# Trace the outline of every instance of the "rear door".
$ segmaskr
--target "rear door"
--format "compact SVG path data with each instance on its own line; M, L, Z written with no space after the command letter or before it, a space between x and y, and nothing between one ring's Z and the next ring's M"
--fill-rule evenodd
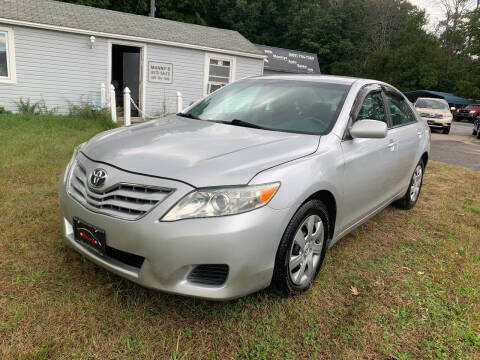
M341 144L344 157L344 172L343 181L344 193L342 210L337 219L342 223L338 225L342 230L346 230L392 199L394 192L392 185L395 179L395 171L397 160L397 145L390 128L386 137L381 139L352 139L347 132ZM349 128L355 121L364 120L376 120L386 122L390 127L387 108L381 87L377 85L370 85L360 91L350 121Z
M388 115L392 124L391 135L397 144L398 148L397 164L394 170L395 175L393 184L397 193L398 194L405 190L410 180L413 170L421 155L420 148L422 139L425 135L426 128L423 122L419 122L413 112L404 96L392 88L384 87L387 106Z

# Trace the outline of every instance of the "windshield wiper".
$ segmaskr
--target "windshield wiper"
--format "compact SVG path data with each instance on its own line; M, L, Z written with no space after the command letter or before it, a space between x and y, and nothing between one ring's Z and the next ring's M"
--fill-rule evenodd
M259 125L242 120L238 119L234 119L230 121L222 121L222 123L228 124L236 126L248 127L252 128L263 129L268 129Z
M189 113L178 113L175 115L179 116L192 119L200 120L200 118Z

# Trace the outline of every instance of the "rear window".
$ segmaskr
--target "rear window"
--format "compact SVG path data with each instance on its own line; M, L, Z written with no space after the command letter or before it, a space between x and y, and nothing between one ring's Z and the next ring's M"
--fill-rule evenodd
M336 120L350 86L341 84L323 82L263 79L250 79L234 83L215 92L187 111L193 117L204 120L223 122L230 122L234 120L241 120L272 130L314 134L325 134L329 132Z

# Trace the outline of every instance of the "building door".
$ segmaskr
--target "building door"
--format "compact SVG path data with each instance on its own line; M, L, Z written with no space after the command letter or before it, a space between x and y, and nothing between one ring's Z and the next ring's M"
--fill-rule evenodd
M141 83L141 48L139 47L112 44L112 72L111 76L112 82L115 88L117 107L123 107L123 91L126 87L130 88L132 101L141 109L143 105L140 103L141 91L140 87ZM137 117L141 116L136 108L132 104L131 109L131 117Z

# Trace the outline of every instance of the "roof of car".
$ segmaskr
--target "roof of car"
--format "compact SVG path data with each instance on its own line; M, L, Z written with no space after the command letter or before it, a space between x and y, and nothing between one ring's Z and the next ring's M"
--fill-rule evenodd
M187 45L208 48L214 50L225 50L234 53L250 54L254 57L263 58L263 53L252 43L236 31L186 23L164 19L131 14L63 2L48 0L0 0L0 22L39 27L43 26L52 27L59 31L75 32L75 30L91 32L95 35L100 34L139 38L144 40L161 41L170 43L176 46L183 46Z

